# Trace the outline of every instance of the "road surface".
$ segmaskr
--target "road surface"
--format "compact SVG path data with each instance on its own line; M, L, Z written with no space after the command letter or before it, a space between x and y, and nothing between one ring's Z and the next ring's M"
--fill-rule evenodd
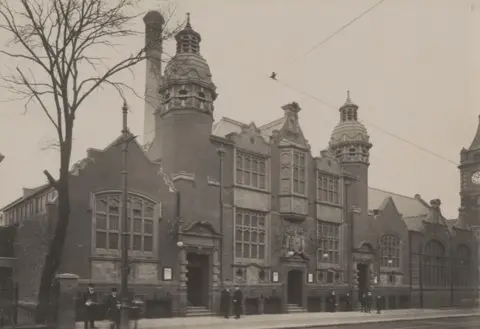
M411 321L388 322L347 325L339 325L324 327L318 327L318 329L431 329L472 329L480 328L480 316L471 316L473 317L452 318L430 319L426 319Z

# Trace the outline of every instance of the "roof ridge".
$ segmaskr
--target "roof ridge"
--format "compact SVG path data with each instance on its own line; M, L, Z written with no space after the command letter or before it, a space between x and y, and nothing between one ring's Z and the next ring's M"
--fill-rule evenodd
M369 186L367 187L370 189L376 190L378 191L385 192L389 194L395 195L406 198L417 201L419 200L414 197L412 197L401 194L395 192L391 192L386 190L373 187Z
M258 127L260 130L270 128L270 127L275 125L281 122L284 118L285 117L281 117L281 118L276 119L265 124Z
M220 123L223 119L223 121L239 125L243 126L247 126L248 124L242 122L234 119L232 119L228 117L221 117L221 119L216 123Z

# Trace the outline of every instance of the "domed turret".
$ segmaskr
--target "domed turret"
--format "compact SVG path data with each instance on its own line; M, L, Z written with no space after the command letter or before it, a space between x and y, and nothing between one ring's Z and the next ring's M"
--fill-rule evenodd
M369 159L369 149L373 146L369 141L369 136L367 130L363 124L358 121L358 106L351 101L350 94L351 93L347 92L347 99L344 105L340 107L340 121L334 129L331 135L329 146L332 153L342 162L361 162L368 163Z
M214 102L217 96L209 66L205 60L200 54L200 45L201 37L199 33L193 30L190 20L190 16L188 13L185 27L175 37L177 45L175 55L166 65L157 96L160 100L160 104L155 113L155 138L149 151L149 157L156 161L161 160L164 171L168 173L181 172L197 174L201 177L206 177L201 159L210 157L212 149L211 140L213 121Z
M200 54L200 46L201 38L200 34L193 30L190 21L190 16L188 13L186 27L175 36L177 42L176 55L169 62L166 66L164 73L162 86L159 89L164 105L163 112L168 112L174 109L184 108L193 109L212 115L213 111L213 101L217 98L216 88L212 80L212 75L209 67L206 61Z

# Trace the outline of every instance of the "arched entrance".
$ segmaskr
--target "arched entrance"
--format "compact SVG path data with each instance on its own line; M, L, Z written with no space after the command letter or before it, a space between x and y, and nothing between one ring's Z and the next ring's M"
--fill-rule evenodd
M294 270L296 269L288 271L287 282L287 300L288 304L293 304L301 306L302 304L303 281L303 272L300 270Z

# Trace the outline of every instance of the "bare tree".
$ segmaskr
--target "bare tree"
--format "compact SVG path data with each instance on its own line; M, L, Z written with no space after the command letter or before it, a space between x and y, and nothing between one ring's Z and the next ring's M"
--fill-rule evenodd
M24 100L26 110L29 104L41 109L56 130L56 147L60 152L59 176L57 180L47 171L44 172L49 182L58 192L58 220L45 259L40 282L37 316L37 322L44 322L53 278L60 264L70 215L69 175L75 117L82 105L98 88L113 87L123 99L125 91L135 92L133 88L122 82L113 80L119 73L129 69L146 59L148 48L170 37L177 32L179 25L169 31L164 27L170 23L168 17L158 38L141 49L113 63L109 63L109 55L118 55L117 48L126 42L125 38L143 35L140 31L136 31L130 26L140 15L136 6L137 0L0 0L0 28L11 36L9 43L0 52L12 61L21 61L22 65L17 65L10 75L2 77L7 89L16 95L16 99Z

